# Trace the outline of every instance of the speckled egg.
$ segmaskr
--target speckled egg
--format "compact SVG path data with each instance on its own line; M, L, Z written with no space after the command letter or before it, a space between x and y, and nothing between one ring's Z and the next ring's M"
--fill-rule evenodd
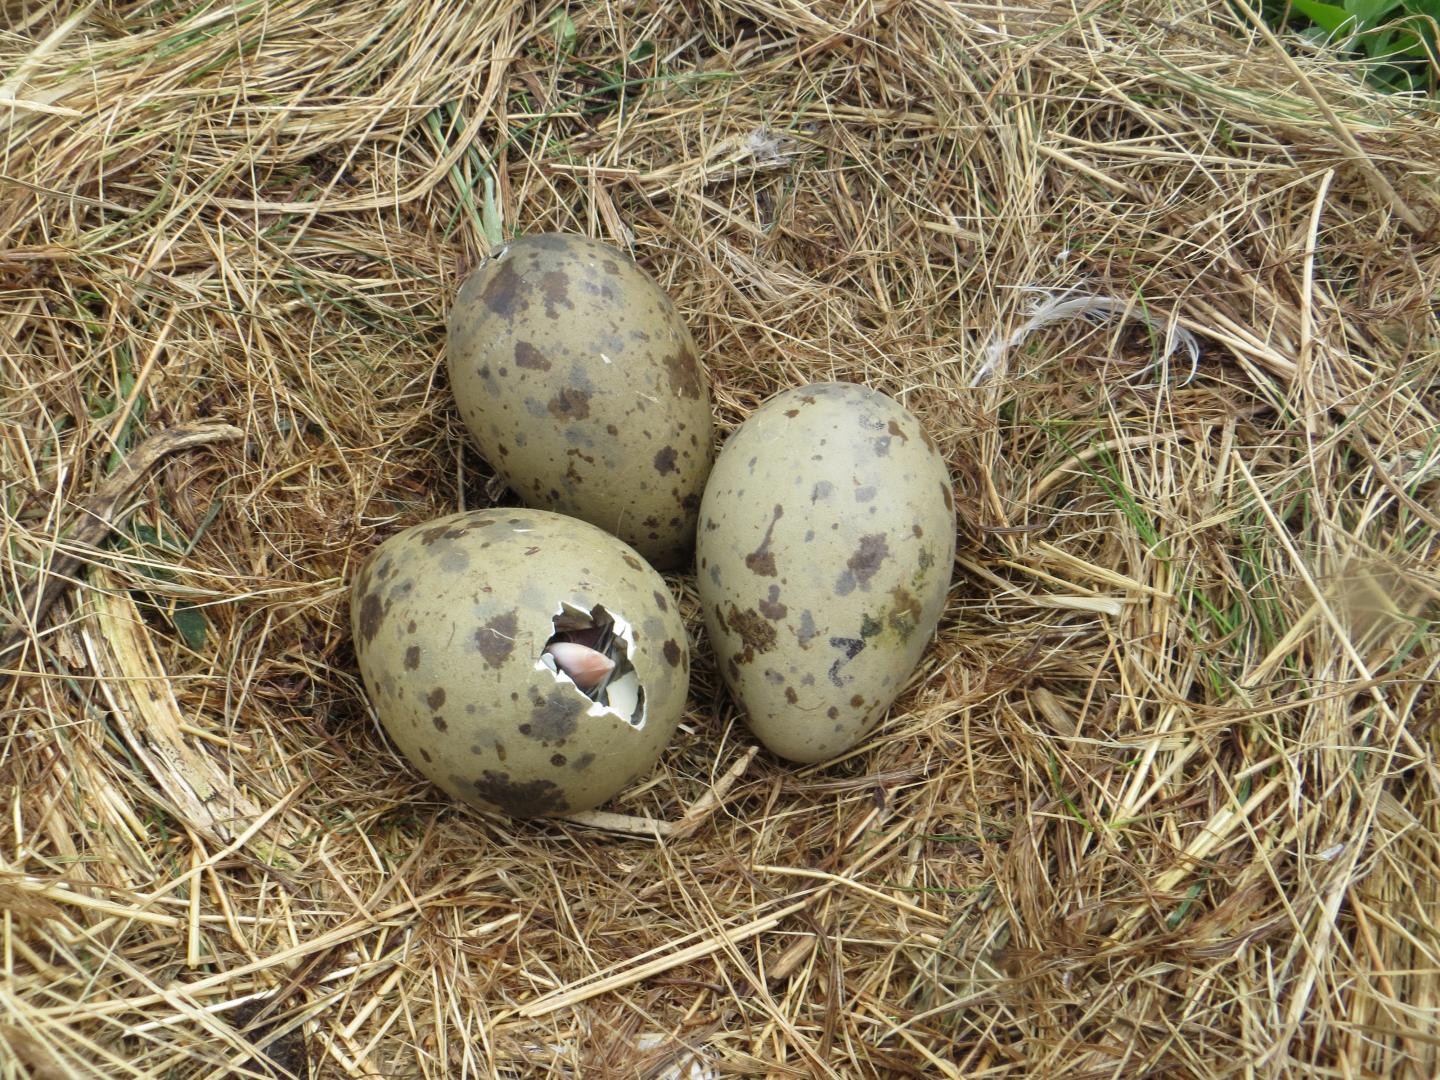
M662 571L685 565L691 556L698 506L713 458L712 400L692 336L669 296L626 256L608 245L580 236L540 234L516 240L466 279L448 318L448 369L458 409L477 449L527 505L578 517L613 533Z
M797 762L821 762L847 751L875 726L901 689L931 641L946 599L954 557L955 519L951 479L939 450L914 415L882 393L855 384L820 383L781 393L754 411L729 439L716 460L702 501L697 546L699 597L718 665L754 733L772 752Z
M476 806L521 817L553 815L598 807L652 768L673 734L686 702L689 665L687 633L663 580L634 550L599 528L562 515L531 509L494 509L458 513L409 528L381 543L360 568L351 585L351 620L358 665L367 694L387 732L415 767L448 794Z

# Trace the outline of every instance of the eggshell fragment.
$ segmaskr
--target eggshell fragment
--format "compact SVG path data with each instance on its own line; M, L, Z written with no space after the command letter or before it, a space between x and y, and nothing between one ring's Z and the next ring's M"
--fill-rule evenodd
M915 417L891 398L859 385L824 382L781 393L761 406L733 433L716 460L702 501L697 542L697 584L706 626L723 677L745 712L750 729L772 752L798 762L823 762L853 747L882 718L930 643L946 600L954 557L955 521L951 481L940 451Z

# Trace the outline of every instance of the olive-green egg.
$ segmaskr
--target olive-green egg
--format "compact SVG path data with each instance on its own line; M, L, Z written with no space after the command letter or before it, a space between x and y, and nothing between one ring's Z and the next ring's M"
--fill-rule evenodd
M820 383L781 393L754 411L733 433L717 457L702 502L697 543L697 584L704 618L720 671L756 736L774 753L797 762L823 762L851 748L879 722L932 641L947 596L954 556L955 520L951 479L941 454L916 417L888 396L852 383Z
M350 586L351 622L358 665L369 700L394 743L419 771L450 795L476 806L527 818L596 808L653 768L683 713L688 688L689 652L685 627L661 576L627 545L597 527L562 515L524 508L465 511L412 527L381 542L361 567ZM553 644L581 635L615 666L604 686L588 693L555 662Z
M711 396L693 337L668 294L626 256L608 245L580 236L541 233L516 240L468 277L455 299L448 321L447 365L458 410L477 449L526 505L562 513L593 523L627 542L661 571L683 566L691 555L698 506L713 458Z

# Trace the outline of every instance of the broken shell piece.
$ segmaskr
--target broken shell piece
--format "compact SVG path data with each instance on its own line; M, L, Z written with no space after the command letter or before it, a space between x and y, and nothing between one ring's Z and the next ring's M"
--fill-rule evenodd
M616 667L615 661L601 653L587 646L571 642L551 642L544 651L553 657L558 668L571 678L578 688L587 692L600 684Z

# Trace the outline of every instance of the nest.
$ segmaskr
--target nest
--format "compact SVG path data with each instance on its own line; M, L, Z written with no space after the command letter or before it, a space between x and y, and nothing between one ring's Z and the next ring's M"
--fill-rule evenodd
M1436 371L1440 133L1431 103L1372 92L1357 71L1226 6L755 2L549 6L335 3L10 5L0 50L5 199L0 204L0 707L4 813L0 831L0 1075L44 1077L1015 1077L1416 1076L1440 1072L1440 797L1435 724L1440 456ZM842 761L800 768L759 752L715 673L688 574L667 578L695 639L690 712L656 770L598 814L529 824L469 811L436 793L397 755L365 703L349 639L346 584L368 551L408 524L513 498L468 445L444 379L444 315L461 279L506 237L541 229L586 233L625 249L669 290L702 346L722 436L775 391L820 379L863 381L920 416L951 463L960 522L953 589L934 645L881 726Z

